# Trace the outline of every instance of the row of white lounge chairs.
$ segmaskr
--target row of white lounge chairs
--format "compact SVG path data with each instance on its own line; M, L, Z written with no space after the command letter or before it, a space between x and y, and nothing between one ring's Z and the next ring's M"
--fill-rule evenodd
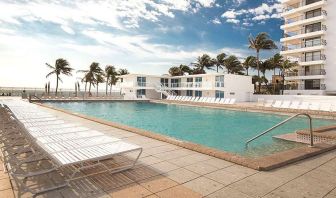
M29 192L35 196L50 191L59 189L68 186L70 181L79 177L83 177L107 171L111 173L119 172L134 167L142 152L142 148L136 145L125 142L119 139L105 134L101 132L84 127L77 123L69 123L42 110L39 106L18 100L5 100L0 102L0 120L2 123L0 130L1 157L7 171L14 180L19 191L19 194ZM35 185L30 185L35 181L37 177L45 177L52 174L56 174L58 178L62 178L60 182L51 184L48 182L39 183ZM111 167L111 161L105 164L106 160L112 160L114 165ZM89 169L91 173L81 174ZM34 167L33 171L25 167ZM47 167L45 163L49 164Z
M261 107L272 108L286 109L305 110L319 111L332 112L336 112L336 101L335 103L327 102L307 101L303 101L293 100L294 101L288 100L266 100L262 98L260 98L259 97L257 106Z
M178 101L191 102L209 103L216 104L235 104L236 100L235 98L222 98L204 97L200 97L182 96L168 96L167 99L168 100Z

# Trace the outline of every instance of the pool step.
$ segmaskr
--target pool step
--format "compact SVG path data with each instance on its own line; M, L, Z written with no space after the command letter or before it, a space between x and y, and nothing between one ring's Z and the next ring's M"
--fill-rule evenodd
M329 126L325 127L321 127L313 130L313 139L314 143L318 143L334 141L336 140L336 126ZM301 130L294 133L290 133L281 135L273 136L275 138L289 141L302 143L309 144L310 142L310 134L308 130Z

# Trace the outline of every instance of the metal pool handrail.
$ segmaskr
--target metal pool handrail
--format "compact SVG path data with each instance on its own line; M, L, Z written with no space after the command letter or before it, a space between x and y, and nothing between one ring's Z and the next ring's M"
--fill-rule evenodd
M245 143L246 147L247 147L249 143L268 133L273 130L293 119L301 115L307 116L309 120L310 134L310 147L312 147L314 146L313 139L313 133L312 122L312 118L309 114L305 113L299 113L287 119L272 127L256 136L250 139Z

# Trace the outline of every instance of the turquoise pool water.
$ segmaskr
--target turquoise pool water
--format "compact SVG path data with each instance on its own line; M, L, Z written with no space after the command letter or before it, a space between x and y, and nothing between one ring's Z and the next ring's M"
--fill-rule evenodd
M59 102L46 103L56 107L107 120L134 127L148 130L178 139L193 142L217 149L231 152L246 156L253 157L263 156L288 149L304 145L275 139L271 136L292 132L299 129L307 128L307 118L297 118L261 138L254 142L246 150L245 141L289 117L272 114L236 111L174 105L159 104L142 102L73 102L65 103ZM313 123L313 127L323 126L335 124L335 121L328 120L314 119Z

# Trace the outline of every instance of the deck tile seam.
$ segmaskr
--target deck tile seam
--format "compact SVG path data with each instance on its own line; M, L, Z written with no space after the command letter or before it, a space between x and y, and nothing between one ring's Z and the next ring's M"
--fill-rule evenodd
M268 195L281 187L303 176L304 175L313 171L325 164L326 164L331 161L335 159L336 159L336 157L334 157L321 164L316 167L313 168L308 171L303 173L296 177L295 177L292 179L286 182L275 188L271 191L260 197L264 197ZM324 196L326 196L325 194Z
M332 191L336 190L336 186L332 189L321 198L324 198L329 195Z
M214 192L207 195L208 196L223 189L227 187L229 187L234 184L239 182L240 181L241 181L247 178L260 173L259 171L257 172L242 178L227 185L223 184L225 186L215 191ZM234 188L236 190L250 197L252 196L248 195L245 193L239 190ZM206 177L209 179L211 178Z

